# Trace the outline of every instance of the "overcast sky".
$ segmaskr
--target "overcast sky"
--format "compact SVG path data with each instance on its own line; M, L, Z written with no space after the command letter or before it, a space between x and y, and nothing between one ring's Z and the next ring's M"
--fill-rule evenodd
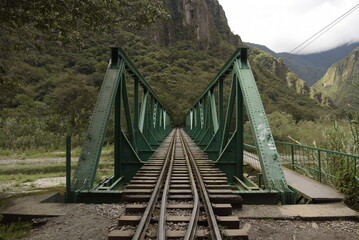
M296 47L357 4L359 4L359 0L219 0L226 14L230 27L234 33L240 35L243 41L255 43L264 45L276 52L288 52ZM336 47L345 43L359 41L359 9L357 9L302 51L301 53L307 53L318 52Z

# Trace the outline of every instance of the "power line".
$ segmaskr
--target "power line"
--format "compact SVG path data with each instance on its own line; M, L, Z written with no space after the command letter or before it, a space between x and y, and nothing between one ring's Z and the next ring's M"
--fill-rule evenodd
M300 48L296 53L296 54L298 53L308 46L317 39L328 31L333 27L344 19L357 9L359 8L359 3L353 7L339 17L333 21L316 33L309 38L293 49L288 53L291 53ZM303 47L301 46L306 45Z
M359 8L359 4L357 5L356 5L355 9L354 9L344 16L342 15L343 17L334 24L332 25L319 35L313 39L308 43L296 52L297 55L300 52L312 43L317 39L327 32L328 31L335 26L354 11Z
M319 35L313 39L308 43L296 52L297 55L299 52L300 52L312 43L317 39L327 32L328 31L333 27L337 24L335 24L331 26ZM338 23L342 20L344 19L344 18L342 19L338 22L336 23Z
M320 36L326 32L331 28L341 21L350 14L354 11L359 7L359 4L357 4L349 10L333 21L329 24L313 35L305 41L298 46L289 52L291 53L305 44L309 41L314 38L316 39L318 38L315 38L317 35L324 31ZM304 49L303 47L300 51Z

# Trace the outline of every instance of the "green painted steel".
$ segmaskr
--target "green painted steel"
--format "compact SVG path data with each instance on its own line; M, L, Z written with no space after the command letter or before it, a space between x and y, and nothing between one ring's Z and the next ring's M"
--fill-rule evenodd
M243 150L244 146L243 133L243 121L244 110L246 110L250 123L261 166L265 189L268 191L278 192L281 196L282 203L293 203L293 194L287 184L279 159L279 157L259 93L247 57L247 48L241 48L236 50L198 99L194 105L187 113L185 130L207 153L210 159L214 160L219 168L226 173L229 181L233 182L235 176L243 181ZM229 76L231 85L227 105L224 106L224 92L223 83L227 76ZM218 88L218 95L214 96L214 89ZM224 109L226 109L226 116L224 116Z
M88 131L86 135L84 146L80 156L73 180L72 189L73 191L78 190L88 190L92 188L97 169L100 156L105 135L107 131L108 122L110 118L111 111L114 103L118 87L122 77L122 73L124 70L124 60L121 59L116 63L111 64L106 73L104 81L99 94L99 98L97 100Z
M130 60L122 50L118 48L112 48L112 56L90 122L88 130L86 135L83 149L81 153L71 186L71 193L74 193L74 202L78 199L82 199L81 193L102 189L110 189L104 186L111 186L110 190L115 190L113 187L118 185L119 181L129 181L145 161L153 154L154 150L171 130L169 113L164 109L157 96L149 86ZM108 126L113 110L115 122L114 141L114 174L98 186L94 188L93 186L100 158L102 148L107 131ZM128 86L131 82L126 79L128 78L133 80L134 93L133 99L130 99L128 93ZM143 92L142 102L139 98L141 89Z
M66 139L66 189L65 198L65 202L71 202L71 201L73 198L71 191L71 136L67 136Z

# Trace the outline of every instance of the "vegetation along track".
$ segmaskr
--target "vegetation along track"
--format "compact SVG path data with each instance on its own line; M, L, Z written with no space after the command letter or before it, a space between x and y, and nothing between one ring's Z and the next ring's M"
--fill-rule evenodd
M233 207L241 208L241 197L233 194L224 173L220 172L215 165L207 156L190 138L183 130L175 129L169 135L155 153L143 166L137 173L125 190L123 199L127 202L125 215L119 217L118 227L109 233L108 239L197 239L201 238L208 239L248 239L246 231L241 231L239 217L231 216Z

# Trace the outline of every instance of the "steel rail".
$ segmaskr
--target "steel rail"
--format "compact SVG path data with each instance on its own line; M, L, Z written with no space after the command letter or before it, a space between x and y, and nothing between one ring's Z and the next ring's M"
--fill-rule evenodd
M166 238L166 220L167 200L169 192L170 184L173 168L174 159L175 147L173 147L172 150L171 157L168 170L167 175L166 181L162 192L161 205L159 218L157 230L157 239L161 240L165 240ZM173 138L174 138L174 146L176 145L177 129L176 131Z
M210 201L206 187L203 180L200 172L198 168L191 150L190 149L187 142L184 139L183 131L181 128L180 133L180 135L183 140L185 149L186 149L187 153L188 153L189 159L195 171L195 175L197 179L197 183L199 184L199 188L201 193L202 199L207 216L207 220L210 227L211 235L212 240L221 240L222 238L218 225L216 217L213 210L212 205Z
M165 162L164 164L161 172L150 199L147 205L143 215L140 221L132 238L132 240L135 240L144 239L145 234L151 219L153 210L155 209L156 203L159 196L160 192L164 179L165 173L167 170L171 157L174 147L175 137L173 137L171 141L170 146L166 155ZM176 129L173 135L174 136L176 136L177 130L178 129Z
M180 139L183 147L183 151L185 156L186 163L188 170L190 180L191 184L192 193L193 193L194 202L191 216L186 233L184 239L185 240L194 239L196 233L199 214L200 208L198 191L197 188L195 178L192 171L190 162L188 154L186 150L184 140L181 135Z

